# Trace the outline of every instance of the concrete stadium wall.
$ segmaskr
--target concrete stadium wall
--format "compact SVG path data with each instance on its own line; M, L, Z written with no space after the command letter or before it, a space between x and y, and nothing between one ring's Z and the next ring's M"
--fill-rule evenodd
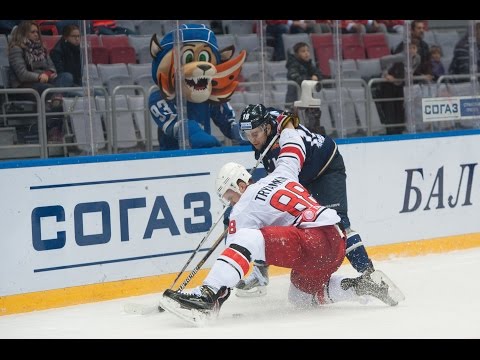
M2 191L0 222L3 233L0 242L0 315L157 292L169 287L178 272L210 228L221 217L222 205L215 194L214 179L224 162L236 161L250 168L256 163L249 146L216 149L143 153L0 163L0 187ZM349 213L353 228L360 233L372 257L403 256L480 246L480 193L479 189L480 131L458 132L337 140L346 165L349 202ZM192 269L224 229L221 221L188 269ZM223 247L223 243L203 266L208 269ZM204 269L190 284L198 284L205 273Z

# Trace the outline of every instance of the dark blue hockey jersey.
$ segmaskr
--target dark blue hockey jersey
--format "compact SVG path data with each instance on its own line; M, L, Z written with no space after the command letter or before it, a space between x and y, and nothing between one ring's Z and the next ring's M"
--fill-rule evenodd
M309 184L325 171L334 155L337 149L337 145L332 138L311 132L304 126L301 123L297 129L301 136L305 146L306 152L306 158L299 176L299 182L306 187ZM267 172L271 173L275 168L280 149L279 145L277 141L263 159L263 165ZM275 135L275 131L272 131L266 142L264 148L259 151L255 149L255 157L257 160ZM269 107L269 111L276 117L280 112Z

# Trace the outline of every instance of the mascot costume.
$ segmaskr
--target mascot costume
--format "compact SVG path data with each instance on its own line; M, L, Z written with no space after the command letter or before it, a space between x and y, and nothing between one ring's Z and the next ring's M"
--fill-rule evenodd
M186 101L186 118L188 130L188 138L191 148L208 148L222 145L211 133L210 118L216 124L224 135L236 142L244 144L240 138L234 111L228 102L238 84L237 78L246 57L246 53L243 49L238 56L232 59L235 50L233 45L219 51L215 34L206 26L202 24L184 24L179 27L182 34L182 42L180 54L184 81L182 85L182 93ZM174 39L174 30L165 35L161 42L158 42L156 34L153 34L150 44L150 51L153 58L152 65L152 76L159 89L151 93L149 100L149 108L152 116L158 127L158 136L161 150L168 150L179 149L179 125L175 98Z

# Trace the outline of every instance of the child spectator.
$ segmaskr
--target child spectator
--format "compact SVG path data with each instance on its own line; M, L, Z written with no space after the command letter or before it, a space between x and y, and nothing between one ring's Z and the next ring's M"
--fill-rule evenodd
M437 81L439 77L446 74L446 72L443 64L441 60L443 54L442 53L441 47L436 45L432 45L430 48L430 56L431 60L433 77L433 81Z
M323 77L320 70L313 62L311 57L309 45L303 41L295 44L293 48L295 54L289 54L286 64L287 72L287 79L295 81L300 87L304 80L309 80L320 81ZM298 97L295 85L288 85L286 99L287 107L294 104L293 103Z

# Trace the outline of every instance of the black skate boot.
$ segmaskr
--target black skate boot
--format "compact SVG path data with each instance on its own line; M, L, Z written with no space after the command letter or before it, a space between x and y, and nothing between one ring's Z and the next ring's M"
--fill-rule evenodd
M173 313L183 319L200 326L204 325L213 315L218 315L220 308L230 295L230 289L224 286L216 294L208 285L203 285L190 292L180 292L167 289L163 294L161 305L164 309Z
M341 281L341 286L344 291L352 287L353 287L358 296L369 295L377 298L386 304L392 306L396 306L400 300L404 300L404 296L400 291L382 271L375 271L371 273L365 273L361 276L356 278L346 278Z

